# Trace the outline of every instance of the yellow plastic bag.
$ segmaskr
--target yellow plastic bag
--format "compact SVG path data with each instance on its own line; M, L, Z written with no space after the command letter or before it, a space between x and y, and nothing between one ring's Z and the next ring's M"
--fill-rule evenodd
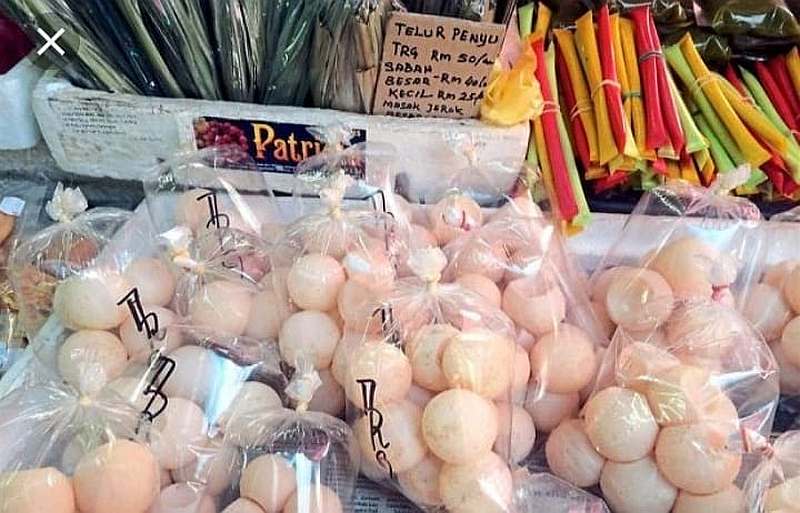
M536 58L530 44L530 36L523 40L522 54L510 70L503 70L499 62L495 62L481 107L481 119L488 123L501 126L512 126L532 119L540 115L543 109L543 101L539 84L534 75L537 65Z

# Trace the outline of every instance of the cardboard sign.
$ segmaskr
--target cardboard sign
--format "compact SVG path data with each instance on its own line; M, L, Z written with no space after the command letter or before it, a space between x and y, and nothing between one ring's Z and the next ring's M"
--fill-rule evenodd
M500 24L474 22L453 18L405 13L394 13L387 22L381 69L372 113L408 117L432 117L469 118L477 116L491 69L502 45L505 27Z

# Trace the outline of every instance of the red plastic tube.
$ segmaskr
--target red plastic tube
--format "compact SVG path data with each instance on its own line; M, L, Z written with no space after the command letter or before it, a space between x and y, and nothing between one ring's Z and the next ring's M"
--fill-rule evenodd
M800 116L800 99L798 96L790 77L784 55L779 55L769 60L768 64L773 76L784 93L796 122Z
M653 17L652 12L648 9L647 14L647 18L651 43L654 50L657 54L653 59L656 64L659 94L663 119L671 144L676 153L680 154L685 144L685 137L681 126L677 109L667 77L666 63L663 57L662 48Z
M602 88L608 110L609 119L616 145L620 154L624 150L626 138L621 91L615 65L608 4L604 4L599 10L597 18L597 40L602 73L604 84Z
M556 115L561 115L547 106L554 104L554 95L550 88L550 84L545 64L544 47L544 38L534 39L531 44L539 65L536 66L535 75L540 85L542 97L545 104L545 108L541 116L541 120L552 173L555 192L562 217L569 222L578 215L579 211L570 180L565 158L562 147Z
M562 52L559 49L556 53L556 61L558 81L567 111L569 115L572 135L575 143L576 151L583 166L584 170L588 170L591 164L588 141L580 115L573 115L577 103L568 70L567 64Z
M659 96L657 62L657 57L651 41L649 23L650 7L646 5L640 5L630 10L630 16L634 24L634 32L639 63L646 123L646 145L647 149L655 150L666 145L668 141L668 136L663 121Z
M735 87L740 94L746 98L748 98L748 92L745 85L743 83L733 65L729 63L726 67L724 71L724 75L727 80Z
M760 82L766 91L779 115L797 138L797 123L790 106L789 101L784 94L767 65L760 61L755 63L755 70Z
M630 173L623 171L617 171L604 178L594 181L594 189L597 194L602 193L626 183L631 175Z

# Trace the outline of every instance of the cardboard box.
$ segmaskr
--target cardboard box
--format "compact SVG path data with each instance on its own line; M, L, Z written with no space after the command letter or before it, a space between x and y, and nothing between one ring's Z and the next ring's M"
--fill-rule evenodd
M200 138L196 132L202 123L212 121L230 123L244 132L249 151L275 188L291 190L293 169L302 159L319 151L322 147L306 130L311 127L339 122L355 129L358 137L368 142L394 147L397 153L391 164L395 171L406 175L404 182L408 194L413 197L444 181L443 176L459 167L466 167L469 160L453 144L454 137L468 137L481 147L481 162L501 161L506 166L520 168L524 162L529 138L529 127L527 123L511 128L499 128L486 125L476 120L410 119L354 114L328 110L195 100L154 98L98 92L77 88L62 80L45 76L34 91L33 107L44 137L56 162L66 171L83 175L121 179L137 179L154 166L180 152L197 149Z
M384 44L372 113L408 117L439 117L460 119L477 117L492 67L502 47L506 27L501 24L468 21L462 19L398 12L391 15L386 24Z

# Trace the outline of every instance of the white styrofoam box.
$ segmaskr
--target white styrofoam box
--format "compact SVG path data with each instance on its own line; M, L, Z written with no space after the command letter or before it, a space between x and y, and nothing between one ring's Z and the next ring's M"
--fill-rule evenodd
M0 150L18 150L30 148L36 145L40 138L40 133L32 109L32 95L37 81L43 71L28 58L24 58L6 73L0 76Z
M453 137L462 136L480 145L480 162L502 162L505 167L519 169L525 158L530 135L527 122L511 128L491 127L476 120L410 119L364 115L328 110L195 100L155 98L116 94L80 89L52 76L46 76L40 82L34 94L33 106L45 139L55 160L64 170L84 175L125 179L139 179L142 173L161 161L172 158L176 153L196 149L194 121L203 118L255 121L304 127L341 123L349 127L365 130L367 143L394 148L393 173L405 173L404 190L412 197L422 195L432 187L440 187L456 166L464 170L469 164L468 156L460 154L453 141ZM270 185L279 190L290 190L291 174L285 171L269 173ZM507 184L499 184L505 187L513 186L513 176ZM368 157L366 173L370 174L370 161Z

